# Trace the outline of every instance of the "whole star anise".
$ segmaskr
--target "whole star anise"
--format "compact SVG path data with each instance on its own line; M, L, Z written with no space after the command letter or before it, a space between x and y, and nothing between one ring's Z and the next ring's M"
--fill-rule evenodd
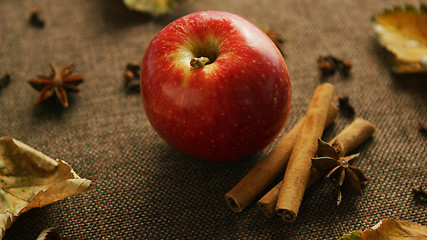
M41 92L38 97L34 103L38 104L46 100L51 97L55 94L61 103L63 107L67 108L69 106L68 99L67 91L72 91L76 92L81 89L77 86L84 81L83 76L72 73L75 67L74 63L65 67L58 73L51 63L49 66L49 76L45 76L41 75L34 78L28 80L32 87Z
M343 145L339 139L337 139L330 145L318 138L318 155L316 158L312 158L312 163L314 168L318 170L319 172L326 173L326 177L330 179L333 184L337 187L338 191L338 196L337 205L341 204L341 197L342 195L340 190L343 185L347 187L351 191L355 193L360 195L362 194L361 185L361 181L367 180L367 179L360 168L351 165L354 161L359 155L359 153L348 156L345 156L345 150Z

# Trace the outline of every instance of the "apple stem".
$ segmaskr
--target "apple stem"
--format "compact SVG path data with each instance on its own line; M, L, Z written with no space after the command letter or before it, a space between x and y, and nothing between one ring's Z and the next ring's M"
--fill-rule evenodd
M193 67L201 68L210 62L209 58L205 57L194 57L196 58L192 58L190 62L190 66Z

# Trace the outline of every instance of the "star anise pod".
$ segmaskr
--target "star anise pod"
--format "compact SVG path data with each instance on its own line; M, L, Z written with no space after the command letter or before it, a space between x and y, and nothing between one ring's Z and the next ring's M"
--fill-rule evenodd
M61 103L63 107L67 108L69 105L68 100L68 96L67 91L71 91L76 92L81 89L77 86L84 81L83 76L72 73L75 67L74 63L65 67L58 73L51 63L49 66L49 76L45 76L41 75L34 78L28 80L32 87L41 92L38 97L34 103L38 104L50 98L55 94Z
M367 179L360 168L351 165L354 161L359 155L359 153L347 156L345 156L345 150L343 145L339 139L336 139L332 145L330 145L318 138L318 155L316 158L312 158L313 167L322 173L326 173L326 177L330 179L333 184L337 187L338 191L338 196L337 205L341 204L341 192L340 190L343 185L347 187L351 191L355 193L360 195L362 194L361 185L361 181L365 181Z

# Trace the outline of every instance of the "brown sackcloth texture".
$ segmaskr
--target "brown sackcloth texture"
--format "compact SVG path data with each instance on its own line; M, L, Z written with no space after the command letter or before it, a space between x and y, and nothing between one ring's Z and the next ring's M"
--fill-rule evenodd
M11 83L0 90L0 136L12 136L52 157L66 160L81 177L94 180L96 189L23 214L6 233L5 239L34 239L45 228L52 227L71 239L334 239L353 230L369 228L384 218L397 218L427 225L426 205L413 197L411 186L427 183L427 137L418 130L418 122L427 123L427 77L422 75L400 76L392 73L386 61L386 51L379 46L370 25L370 17L385 8L410 3L418 6L421 1L319 0L272 0L268 1L248 0L197 0L183 5L173 14L156 18L127 10L121 0L83 1L52 0L34 1L0 0L0 76L7 71L11 76ZM141 60L146 47L155 34L170 22L188 13L207 9L229 11L242 16L255 24L276 30L286 38L284 49L292 83L292 108L284 133L303 116L316 86L326 80L337 87L337 94L349 95L357 116L371 121L377 128L374 137L354 151L362 153L354 165L363 168L369 180L363 186L363 196L356 196L344 191L342 206L336 206L336 193L329 182L320 181L307 190L296 223L286 224L279 218L266 219L253 203L241 213L234 213L226 207L223 197L275 144L277 140L264 150L241 161L229 163L217 163L195 160L171 148L152 129L143 110L139 93L128 91L124 86L123 73L128 62ZM61 67L76 62L76 73L86 76L80 93L70 96L70 107L64 110L55 100L35 107L33 102L39 94L25 81L41 73L47 74L49 62ZM337 75L322 80L316 65L317 56L327 53L353 60L354 66L348 79ZM353 120L340 114L335 123L325 132L324 139L329 140ZM32 7L39 7L40 16L46 23L43 29L30 26L26 20Z

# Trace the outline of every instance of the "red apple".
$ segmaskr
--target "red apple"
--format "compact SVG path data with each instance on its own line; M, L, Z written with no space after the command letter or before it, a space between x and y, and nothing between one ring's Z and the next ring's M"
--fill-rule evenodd
M145 112L152 126L163 139L175 148L195 158L216 161L230 161L240 159L261 150L274 140L281 131L287 119L290 110L291 90L289 75L285 62L279 50L264 32L243 18L232 13L217 11L203 11L187 15L172 22L157 34L146 49L141 68L141 91Z

